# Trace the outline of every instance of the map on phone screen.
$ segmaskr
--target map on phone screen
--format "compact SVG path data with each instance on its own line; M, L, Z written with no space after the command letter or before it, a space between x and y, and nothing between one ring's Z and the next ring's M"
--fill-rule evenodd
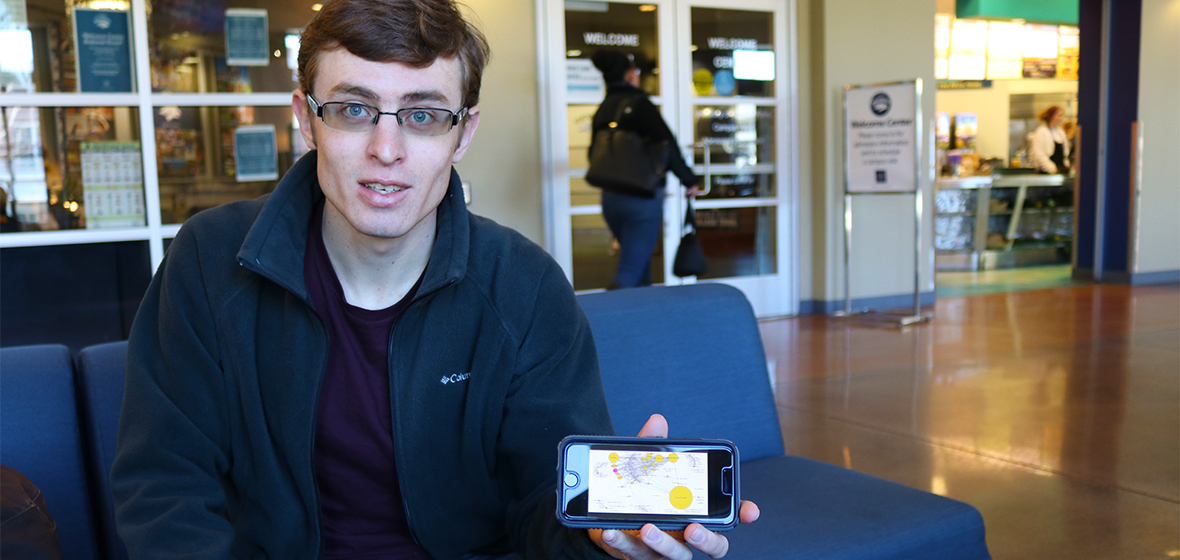
M688 453L591 449L590 454L591 475L589 482L588 511L594 513L629 513L683 515L708 515L708 478L707 453Z

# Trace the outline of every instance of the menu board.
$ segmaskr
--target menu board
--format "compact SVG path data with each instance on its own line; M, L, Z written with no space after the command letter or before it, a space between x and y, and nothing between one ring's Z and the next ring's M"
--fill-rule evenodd
M1029 24L1025 26L1023 49L1023 78L1055 78L1057 74L1058 52L1058 26Z
M1077 27L963 19L957 19L949 14L935 14L935 77L939 80L1016 80L1026 78L1077 80L1079 48L1079 31Z
M987 57L988 21L956 20L952 22L948 75L949 79L958 80L977 80L986 78Z
M1070 27L1060 27L1057 73L1057 79L1074 80L1078 80L1079 52L1079 29Z
M987 79L1020 79L1022 74L1024 26L1020 24L999 22L991 22L988 29L987 66Z

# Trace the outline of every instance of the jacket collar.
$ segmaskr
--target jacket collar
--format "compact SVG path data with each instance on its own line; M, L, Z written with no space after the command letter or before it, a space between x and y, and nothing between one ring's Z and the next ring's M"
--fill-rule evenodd
M242 266L275 282L306 301L309 297L304 279L304 260L310 215L323 195L317 176L317 152L313 150L300 158L284 176L266 201L240 248L236 258ZM457 172L452 168L447 192L438 208L436 237L425 275L416 299L462 279L467 267L470 245L468 212L463 198L461 181Z
M630 94L644 93L642 90L633 86L627 82L612 82L607 84L607 95L622 93L632 93Z

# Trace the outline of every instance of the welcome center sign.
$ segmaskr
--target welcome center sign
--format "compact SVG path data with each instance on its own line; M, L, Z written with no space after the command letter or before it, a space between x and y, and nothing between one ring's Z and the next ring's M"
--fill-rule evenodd
M918 154L917 133L918 122L917 109L920 80L888 84L865 86L845 86L845 142L846 192L915 192L918 186L917 179Z

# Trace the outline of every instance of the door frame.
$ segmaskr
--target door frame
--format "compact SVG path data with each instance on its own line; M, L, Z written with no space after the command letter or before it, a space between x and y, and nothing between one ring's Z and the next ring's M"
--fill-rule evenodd
M653 98L673 133L686 145L680 130L691 130L691 98L679 99L686 94L681 82L690 83L681 73L691 76L691 57L666 56L691 40L691 28L687 24L691 7L773 11L776 49L776 71L781 78L776 80L774 95L776 139L776 273L780 286L773 294L759 294L758 299L770 299L770 304L752 301L759 316L797 315L799 310L799 164L797 7L796 0L735 0L700 0L609 0L613 2L656 5L661 13L657 20L661 58L660 96ZM568 96L565 63L565 0L535 0L538 53L537 69L542 171L542 192L545 247L573 282L572 217L569 181L571 169L566 145ZM683 197L675 195L665 198L665 216L678 219L665 219L664 240L675 240L672 244L665 243L665 285L679 285L693 282L671 275L671 254L679 238L679 218L684 212ZM726 283L747 291L765 275L702 281ZM733 201L700 201L695 205L699 208L742 206ZM767 305L776 311L768 313L759 308Z

